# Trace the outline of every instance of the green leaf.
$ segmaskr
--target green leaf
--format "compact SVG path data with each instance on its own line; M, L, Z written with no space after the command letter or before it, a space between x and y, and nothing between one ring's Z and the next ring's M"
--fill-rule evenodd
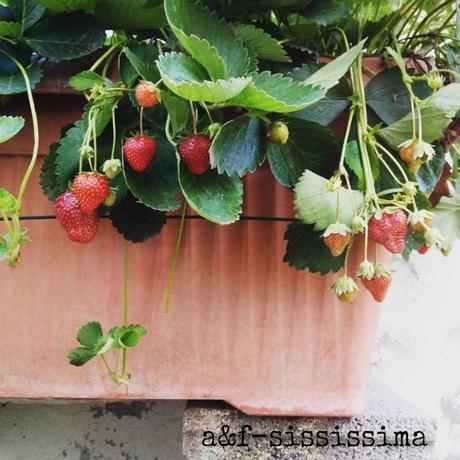
M189 104L185 100L174 95L168 91L162 91L161 96L162 102L168 113L170 117L171 124L173 132L173 136L182 131L186 128L188 124L191 117L191 113Z
M253 52L257 58L265 60L281 62L289 62L291 61L289 57L281 44L263 30L251 24L238 24L234 26L234 30L236 37L244 43L246 47L253 51Z
M13 39L17 39L21 37L22 33L21 26L20 24L16 22L0 21L0 36L3 37L8 37Z
M344 267L345 253L338 257L333 257L329 250L326 246L320 232L314 231L313 225L307 225L298 221L289 225L284 237L287 242L286 252L283 260L297 270L302 270L307 269L314 274L318 272L324 275L331 272L337 272Z
M294 202L298 217L306 224L314 224L314 230L320 231L325 229L337 220L337 192L339 195L340 222L349 225L356 212L362 204L363 200L363 193L353 190L348 190L340 186L338 191L329 191L328 186L328 180L308 170L306 170L295 187L295 197Z
M251 74L252 82L241 92L237 96L232 98L230 103L248 108L262 110L268 112L275 112L284 113L297 111L310 105L317 101L326 94L326 89L319 86L314 86L296 82L291 79L280 74L272 74L267 71L260 74Z
M155 63L158 57L158 50L155 42L143 43L134 42L127 45L124 49L124 53L138 74L145 80L150 81L155 83L161 78L157 67Z
M69 79L69 85L75 89L79 91L84 91L93 88L94 85L98 84L102 85L106 82L103 77L95 72L87 70L89 71L84 71L77 74L73 76Z
M24 124L24 118L19 116L14 117L12 116L0 116L0 143L4 143L13 137L23 128Z
M346 73L357 57L360 53L366 40L362 40L360 43L353 47L348 51L344 53L333 61L327 64L305 80L305 84L312 85L319 85L324 88L328 89L336 85L339 81Z
M126 240L138 243L146 241L159 234L166 223L166 217L164 213L159 211L154 210L136 201L132 194L128 193L117 205L110 209L110 215L113 225L117 230Z
M79 347L73 349L68 353L67 357L71 365L77 366L81 366L85 364L97 355L93 351L85 347Z
M54 143L50 145L50 150L48 154L43 161L40 173L40 185L45 196L52 201L56 200L60 194L64 192L66 188L58 185L56 171L57 150L59 146L59 143Z
M167 24L162 0L116 0L116 6L114 6L114 0L97 0L95 12L95 15L101 25L108 29L154 29L159 28Z
M63 138L59 141L59 145L56 152L56 184L58 188L66 189L69 181L70 181L79 169L80 152L84 137L84 123L81 121L77 121L73 127L67 130Z
M80 328L77 335L77 341L83 346L87 348L92 349L97 342L103 335L102 328L99 322L90 322Z
M15 74L10 76L6 75L0 75L0 95L10 95L22 93L26 91L26 86L22 74L19 72ZM27 69L26 70L33 89L38 82L39 82L42 76L42 72L40 68L34 66Z
M280 145L269 142L267 144L267 149L268 157L272 171L277 180L283 185L287 187L294 187L298 181L303 172L307 169L311 170L320 175L329 176L337 164L337 149L336 138L334 134L331 130L316 123L303 120L291 119L286 119L289 130L289 137L288 142L284 145Z
M263 162L265 154L266 146L265 140L266 130L263 122L255 117L247 116L242 116L230 121L223 126L215 138L210 150L211 168L216 168L219 174L225 173L231 176L243 176L248 172L252 172Z
M89 54L100 48L104 43L106 37L105 32L95 21L93 17L83 13L77 12L76 13L60 14L52 17L42 22L32 30L29 33L26 39L27 44L35 51L39 54L46 57L59 60L69 60L78 58Z
M460 108L460 84L453 83L442 88L438 91L430 98L421 103L421 111L423 138L424 141L430 143L440 139L442 137L444 130L448 127L456 113ZM407 115L391 125L379 131L378 134L389 146L395 149L403 142L413 137L412 132L412 114L408 113ZM416 122L419 118L416 114Z
M154 158L150 165L145 172L141 173L135 172L126 163L124 166L124 174L128 187L136 198L145 205L159 211L169 211L179 209L181 202L178 196L181 192L177 175L177 161L174 149L164 137L156 134L155 138L158 144L158 148Z
M350 94L350 88L346 81L342 79L339 84L329 89L324 97L317 102L299 111L294 112L289 116L293 117L316 122L321 124L327 126L339 116L347 107L350 103L348 97ZM304 81L322 66L318 64L309 63L303 64L301 68L296 68L286 75L298 81Z
M435 148L435 156L429 161L424 163L417 173L416 175L419 186L420 191L424 193L429 194L433 191L439 180L442 174L443 169L445 162L445 158L446 154L442 145L437 145Z
M15 196L13 195L7 190L3 188L0 188L0 211L6 213L6 214L18 212L17 211L19 208L19 204Z
M452 198L443 197L438 204L433 210L433 226L439 229L445 238L444 244L447 246L455 242L456 239L460 237L460 195L456 194Z
M28 29L36 23L41 18L45 11L45 7L41 5L35 0L8 0L8 6L16 20L20 24L21 30L21 35Z
M335 0L316 0L309 4L304 13L308 20L322 26L328 26L332 24L336 24L340 20L348 15L350 10L350 5L346 2Z
M108 352L114 348L118 348L118 345L109 333L100 337L96 343L94 344L93 349L94 353L99 356L104 354Z
M124 348L133 348L137 346L141 338L147 334L147 331L145 327L138 325L128 325L115 328L111 331L112 338L116 341L118 346Z
M249 55L247 50L241 42L236 37L232 28L224 19L220 19L199 1L185 0L165 0L165 9L167 18L173 32L183 47L206 69L213 80L244 76L247 71L249 63Z
M189 172L185 165L180 162L179 169L179 180L183 194L186 198L189 205L197 214L214 223L221 224L229 224L238 220L242 209L243 191L243 185L240 178L236 177L230 177L226 175L219 175L215 170L211 170L201 175L194 175Z
M410 103L410 97L402 79L400 70L397 68L392 68L381 72L371 79L366 88L366 102L373 110L379 118L389 125L400 119L411 110ZM412 86L415 94L422 99L429 97L433 92L424 81L417 81Z
M409 260L410 256L413 251L417 250L426 243L424 236L422 234L418 233L411 232L409 231L406 236L405 241L405 246L402 255L405 260Z
M365 179L364 170L361 161L360 152L358 144L356 140L348 142L346 147L345 158L346 163L356 176L358 180L358 186L357 184L359 190L365 190Z
M240 93L250 83L250 78L231 78L228 80L222 80L212 81L206 80L207 76L205 70L194 60L181 53L168 53L158 59L157 65L164 83L172 92L186 99L194 101L219 102L227 101Z
M69 12L79 10L83 10L89 13L93 13L96 4L96 0L38 0L40 4L53 11L60 12Z

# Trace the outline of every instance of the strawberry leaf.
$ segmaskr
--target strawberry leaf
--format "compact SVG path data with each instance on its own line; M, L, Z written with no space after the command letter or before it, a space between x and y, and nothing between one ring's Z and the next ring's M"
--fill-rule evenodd
M446 154L442 145L438 144L435 148L435 156L429 161L424 163L419 170L416 175L419 186L420 191L426 194L430 194L433 190L437 184L441 176L444 167Z
M95 15L101 25L108 29L153 29L161 27L167 24L162 0L116 0L116 6L113 0L97 0L95 11Z
M73 12L75 13L61 14L51 17L41 22L29 32L26 39L26 43L36 52L42 56L59 60L66 60L75 59L90 54L103 46L105 39L105 32L95 20L93 16L80 12Z
M337 220L337 193L339 193L339 205L340 213L339 220L346 225L350 225L352 217L355 215L355 211L362 205L363 199L362 193L360 192L339 187L338 191L330 191L328 188L328 180L308 170L306 170L295 187L295 198L294 202L297 213L300 219L305 223L314 225L314 230L321 231Z
M87 70L79 73L73 76L69 80L69 85L75 89L79 91L84 91L92 88L94 85L99 84L104 85L105 81L103 77L95 72Z
M130 325L122 326L114 328L110 333L112 337L119 347L124 348L133 348L137 346L141 338L147 334L147 330L142 325Z
M158 49L154 42L146 43L138 43L134 42L127 45L124 49L124 53L133 67L142 78L142 79L153 82L157 82L159 80L160 76L158 69L155 62L158 57Z
M137 243L146 241L159 234L166 223L166 217L164 213L152 209L136 201L132 194L128 193L117 205L110 209L110 215L113 225L122 236L127 240Z
M16 40L20 38L22 34L21 26L19 23L15 22L4 21L0 21L0 37L8 37Z
M38 22L43 15L45 11L45 7L35 0L8 0L8 7L11 11L16 20L21 26L21 34L32 26L37 22Z
M280 74L272 74L267 71L259 74L255 73L251 74L252 80L240 93L231 99L230 103L244 107L261 110L268 112L275 112L284 113L297 111L310 105L317 101L326 94L326 89L319 86L313 86L298 82L291 79Z
M227 80L208 81L206 72L200 64L189 57L182 53L167 53L159 58L157 65L164 83L172 92L186 99L194 101L221 102L228 100L240 93L250 82L250 78L231 78Z
M210 151L211 166L217 169L219 174L225 173L231 176L243 176L248 172L252 172L263 162L266 148L265 137L266 130L262 121L254 117L248 116L242 116L230 121L223 126L215 138Z
M59 186L57 180L56 172L56 168L57 150L59 146L59 143L54 143L50 145L50 150L48 154L44 159L41 169L40 174L40 185L45 196L47 196L51 201L55 201L60 194L64 192L66 188Z
M304 120L290 119L286 119L287 124L289 131L289 137L288 141L284 146L269 142L267 144L267 149L268 157L273 174L280 183L286 187L294 187L302 174L307 168L321 175L329 176L332 172L337 163L337 148L335 136L331 130L316 123Z
M285 234L284 238L287 242L286 252L283 260L291 266L298 270L308 269L312 273L320 273L324 275L331 272L337 272L344 267L345 253L338 257L333 257L329 250L326 246L320 232L315 231L312 225L307 225L298 221L289 225Z
M77 335L77 340L82 346L87 348L92 349L97 342L102 336L102 328L99 322L90 322L80 328Z
M143 204L156 210L163 211L169 211L179 209L181 202L177 197L180 193L180 188L177 176L177 161L174 148L169 143L164 136L157 134L155 138L158 144L158 148L154 158L147 170L142 173L135 172L126 163L124 166L124 176L128 187L134 196Z
M251 24L238 24L234 26L234 30L236 37L244 43L248 49L252 51L257 58L265 60L281 62L289 62L291 61L283 47L276 39L272 37L263 30Z
M72 128L68 129L63 137L60 141L56 151L56 186L62 189L66 189L69 182L78 170L80 158L80 151L84 136L84 124L82 121L78 121Z
M26 86L22 74L18 72L19 73L10 76L6 75L0 75L0 95L10 95L22 93L26 91ZM33 66L26 69L32 88L39 82L42 76L42 70L36 66Z
M460 237L460 195L457 194L450 198L444 197L440 200L439 204L432 210L433 216L433 226L439 229L445 238L444 242L446 246L452 244L456 239Z
M15 196L13 195L7 190L3 188L0 188L0 212L8 214L11 213L16 213L19 208L19 204Z
M172 130L173 132L173 137L180 132L186 128L191 118L191 113L189 104L185 100L174 95L168 91L162 91L161 97L162 99L162 103L166 109L170 117Z
M182 191L192 209L198 214L211 222L224 225L232 223L238 220L242 209L243 191L243 185L240 178L236 177L230 177L224 174L220 175L215 170L211 170L201 175L194 175L190 173L185 165L181 163L179 165L179 180Z
M165 0L165 10L167 18L173 32L181 44L207 71L213 80L222 79L228 79L232 77L239 77L247 73L249 62L249 54L241 41L237 39L232 28L224 19L220 19L199 1L187 0Z
M11 116L0 116L0 143L4 143L13 137L23 128L24 124L24 118L19 116L15 117Z
M93 13L96 4L96 0L38 0L40 4L53 11L60 12L68 12L72 11L83 10L89 13Z
M78 347L73 349L68 353L67 357L71 365L77 366L81 366L85 364L97 355L93 351L85 347Z

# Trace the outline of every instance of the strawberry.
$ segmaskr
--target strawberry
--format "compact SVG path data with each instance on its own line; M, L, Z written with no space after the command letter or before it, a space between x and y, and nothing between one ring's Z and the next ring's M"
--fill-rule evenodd
M56 201L55 206L56 217L62 226L66 231L70 240L74 242L83 243L88 243L95 239L98 229L99 219L96 214L87 214L82 211L77 197L74 192L68 191L60 195Z
M135 87L135 96L138 103L140 107L146 108L150 108L156 106L160 101L158 91L155 85L151 82L146 81L142 81Z
M89 173L85 172L83 173L79 173L74 180L72 189L78 200L82 211L88 214L93 213L104 201L107 197L110 191L109 180L103 175L96 173Z
M142 172L146 170L152 161L157 149L157 141L152 137L144 135L137 135L126 140L123 147L123 151L124 157L132 169L137 172Z
M212 143L209 137L202 134L193 134L179 144L178 151L180 156L192 174L199 175L204 173L210 169L210 158L209 151Z
M408 229L408 221L405 213L400 210L393 212L384 212L380 215L374 215L369 222L369 235L374 241L382 245L390 252L394 254L398 254L403 252L405 247L405 239Z
M340 301L344 303L348 303L354 301L357 296L359 291L358 287L355 282L351 277L344 275L338 279L332 287L337 297Z
M336 223L328 226L324 234L323 235L325 244L329 249L331 253L334 257L340 256L349 244L351 236L351 230L345 225L340 223Z
M361 281L365 288L370 292L374 299L378 302L383 302L383 301L390 286L392 281L391 273L390 269L380 264L374 264L374 273L372 277L360 276Z
M429 248L427 244L424 244L417 249L417 250L419 254L424 255L429 249Z
M267 133L267 137L270 142L281 145L285 145L289 138L289 131L288 126L283 122L279 121L271 124Z

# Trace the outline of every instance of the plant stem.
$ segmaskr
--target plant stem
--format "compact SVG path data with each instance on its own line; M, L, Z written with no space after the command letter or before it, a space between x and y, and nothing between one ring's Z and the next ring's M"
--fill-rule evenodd
M168 274L167 285L165 300L165 313L169 313L170 307L172 290L174 283L175 279L177 262L182 240L185 225L185 221L187 206L187 202L185 199L181 215L180 223L175 246L172 263Z
M125 327L128 323L129 305L129 290L128 292L129 284L129 280L128 276L129 268L129 259L128 242L124 239L124 249L123 264L124 280L123 285L124 289L123 304L123 324ZM126 378L127 364L127 349L123 347L122 354L122 378Z
M120 45L119 43L113 45L104 52L94 63L90 68L89 70L91 71L95 71L102 63L105 59L109 57L113 51L117 49Z

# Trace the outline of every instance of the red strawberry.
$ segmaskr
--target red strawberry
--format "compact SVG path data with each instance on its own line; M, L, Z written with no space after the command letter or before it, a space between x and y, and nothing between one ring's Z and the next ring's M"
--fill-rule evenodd
M398 254L403 252L405 247L405 239L408 229L408 223L407 218L404 212L398 209L396 212L385 212L379 217L374 215L369 222L369 234L374 241L384 246L389 251L394 254Z
M100 174L83 172L85 173L79 173L74 180L72 189L76 196L80 204L80 207L82 211L88 214L92 213L104 202L108 195L110 190L109 182L107 178Z
M416 250L420 253L418 254L424 255L429 249L428 245L424 244L421 246Z
M96 214L87 214L82 211L77 197L74 192L67 191L60 195L56 201L55 206L55 210L57 219L67 232L69 239L72 241L80 243L89 243L96 237L98 229L99 219Z
M331 253L335 258L341 255L350 242L351 234L350 235L351 230L344 224L339 223L335 223L328 226L323 236L325 245L328 247Z
M144 135L137 135L126 140L123 147L123 151L124 157L132 169L137 172L142 172L146 170L152 161L157 149L157 144L154 138Z
M389 269L380 264L375 264L375 272L371 279L364 276L360 277L361 281L364 286L372 295L374 299L378 302L383 302L383 301L390 286L392 281L391 272Z
M192 174L199 175L204 173L210 169L210 160L209 151L212 143L208 136L201 134L194 134L187 138L179 144L178 150L180 156Z
M138 103L140 107L149 108L153 107L159 103L160 101L155 85L153 83L145 81L141 81L135 88L135 96Z

